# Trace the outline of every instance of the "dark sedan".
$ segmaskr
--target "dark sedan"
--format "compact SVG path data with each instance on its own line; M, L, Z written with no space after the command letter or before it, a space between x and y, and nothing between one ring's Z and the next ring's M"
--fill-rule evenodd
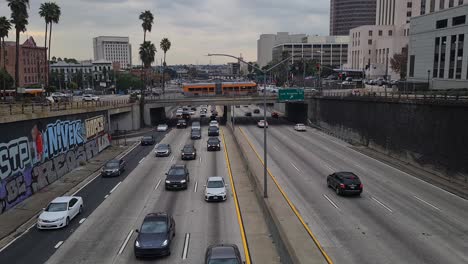
M192 129L191 134L191 139L201 139L201 130L199 129Z
M165 186L166 190L173 189L187 189L188 187L188 182L190 181L189 174L188 170L186 166L186 165L181 164L183 165L172 165L168 172L166 174Z
M240 252L237 246L233 244L220 244L218 245L212 245L207 248L205 256L205 264L243 264Z
M207 151L219 151L221 149L220 140L216 137L210 137L207 142Z
M245 115L247 117L251 117L252 115L252 113L250 112L246 112Z
M215 126L210 126L208 129L208 136L219 136L219 128Z
M338 195L349 194L355 194L360 195L363 190L363 185L360 180L358 176L351 172L337 172L332 174L327 177L327 186L335 190Z
M144 146L149 145L153 145L155 144L155 140L154 136L150 135L152 136L143 136L141 140L141 145Z
M181 152L181 159L184 160L192 160L196 159L196 150L194 146L192 145L185 145Z
M151 213L146 215L141 226L140 230L135 230L138 234L134 244L134 251L135 257L153 257L170 255L171 253L170 249L171 243L175 234L175 222L171 215L164 213Z
M159 144L155 149L155 156L158 157L166 157L171 155L171 148L169 144Z
M101 172L101 176L103 177L107 177L120 176L121 174L125 169L125 163L123 159L115 159L108 161L104 166Z
M176 127L179 128L185 128L187 127L187 123L186 120L182 119L181 119L177 121L177 123Z

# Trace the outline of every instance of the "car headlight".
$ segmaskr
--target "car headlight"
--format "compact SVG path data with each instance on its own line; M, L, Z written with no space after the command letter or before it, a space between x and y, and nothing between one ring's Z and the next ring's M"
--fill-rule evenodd
M164 241L163 242L161 245L162 246L167 246L168 244L168 240L167 239Z
M192 155L195 155L195 152L192 152Z
M135 247L139 248L140 246L139 242L138 241L137 239L135 242Z
M172 182L168 180L164 181L169 184L170 183Z
M185 183L187 181L185 180L181 180L181 183Z
M220 147L220 144L217 144L217 147Z
M119 169L114 169L113 172L118 172Z

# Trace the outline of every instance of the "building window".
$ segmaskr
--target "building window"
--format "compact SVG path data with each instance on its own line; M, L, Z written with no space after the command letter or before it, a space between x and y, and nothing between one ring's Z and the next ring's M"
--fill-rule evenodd
M392 36L393 35L393 31L391 30L389 30L388 33L389 36Z
M452 35L450 39L450 45L449 64L449 74L448 78L453 79L454 77L455 62L456 48L456 42L457 37L456 35Z
M430 13L434 12L435 10L435 0L430 0Z
M440 55L439 72L439 78L444 78L445 66L446 49L447 43L447 36L446 38L445 36L441 38L441 46Z
M465 0L458 0L458 5L463 5L464 1Z
M454 5L454 0L449 0L449 8L453 7Z
M371 30L369 30L368 36L372 36L373 31Z
M448 21L447 19L442 19L444 20L438 20L436 23L436 29L445 28L447 27Z
M424 15L425 13L426 1L420 1L420 15Z
M439 5L439 9L442 10L444 9L445 5L445 0L440 0Z
M466 20L466 15L464 15L462 16L453 17L452 20L452 26L461 25L461 24L465 24Z
M407 17L411 17L412 16L412 12L411 11L407 11Z
M407 8L412 8L412 2L407 2Z
M437 78L438 72L439 59L440 43L440 37L436 37L438 38L435 38L435 45L434 54L433 71L433 77L436 78Z
M369 39L368 41L368 45L372 45L372 39Z
M464 34L459 34L461 35L458 35L457 51L456 60L456 67L455 78L457 79L461 79L461 74L463 63L463 56L464 48L463 50L464 42Z
M369 48L368 53L370 56L371 54L371 50Z
M415 55L410 55L410 60L409 75L410 77L414 77L414 71L415 59Z
M379 30L378 35L381 36L382 36L383 33L382 30Z

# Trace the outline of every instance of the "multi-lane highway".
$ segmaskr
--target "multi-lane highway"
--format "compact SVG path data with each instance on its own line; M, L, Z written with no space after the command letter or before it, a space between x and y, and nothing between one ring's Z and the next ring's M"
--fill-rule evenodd
M283 187L323 246L335 263L455 263L468 263L468 201L465 200L413 177L401 171L355 151L349 145L309 127L307 132L295 132L291 122L269 118L268 141L269 169ZM327 188L326 176L337 171L353 171L363 180L364 191L361 197L338 197L332 189ZM241 127L247 138L259 153L263 153L263 129L256 127L256 120L263 118L263 112L252 117L244 117L246 111L253 112L253 106L236 108L236 123Z
M173 151L171 157L157 158L150 152L119 186L86 220L80 227L54 254L46 263L133 263L138 262L133 253L134 240L136 236L135 229L139 228L145 215L152 212L167 212L174 217L176 224L176 234L171 249L171 255L157 261L163 263L203 263L205 251L209 245L221 243L232 243L237 245L243 253L242 242L233 199L229 188L227 201L220 203L208 203L204 201L204 184L209 176L222 176L229 184L229 179L224 152L207 152L206 148L207 132L208 127L204 126L202 139L194 141L190 140L190 129L173 129L161 142L171 144ZM187 164L191 179L187 190L179 191L166 191L164 187L165 174L172 164ZM190 161L180 161L180 151L184 144L193 142L197 150L197 159Z

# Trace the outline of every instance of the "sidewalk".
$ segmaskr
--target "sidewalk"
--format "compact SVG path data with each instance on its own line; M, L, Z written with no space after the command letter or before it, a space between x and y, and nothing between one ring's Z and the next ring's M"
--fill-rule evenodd
M255 193L258 190L249 178L247 167L242 158L240 149L235 142L230 128L223 129L230 162L239 204L243 221L252 263L268 263L270 264L281 263L279 255L276 248L271 234L262 209Z
M132 144L125 146L111 146L90 160L83 166L77 168L25 200L20 203L13 208L0 215L0 249L21 234L29 229L35 222L35 216L53 199L58 196L69 195L75 192L85 185L97 175L96 172L103 166L105 162L121 154L127 150L132 148Z

